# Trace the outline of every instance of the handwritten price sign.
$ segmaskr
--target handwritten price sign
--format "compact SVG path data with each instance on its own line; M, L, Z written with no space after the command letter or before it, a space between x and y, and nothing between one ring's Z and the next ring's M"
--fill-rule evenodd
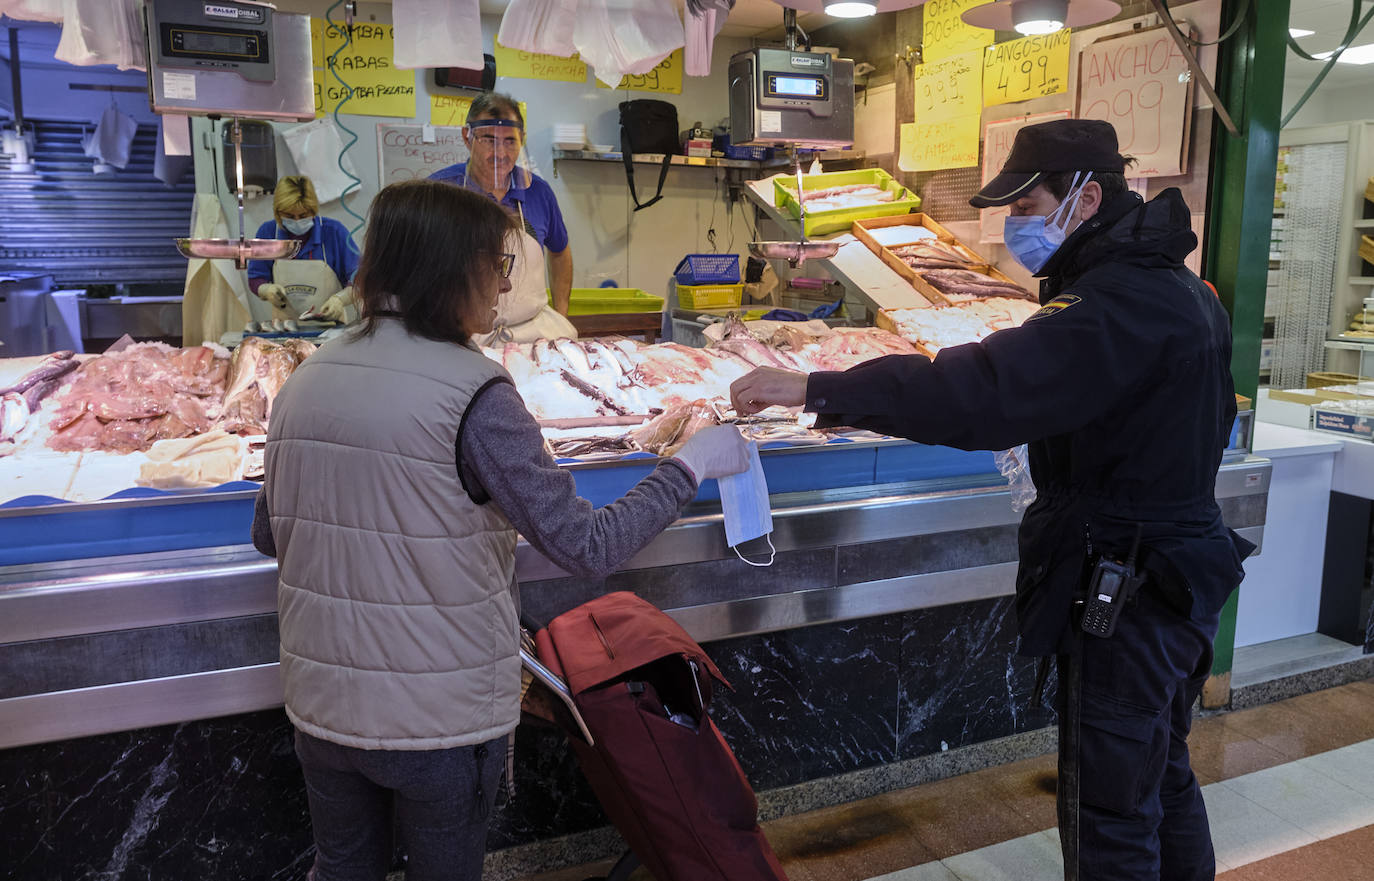
M430 94L430 124L436 126L466 126L467 117L473 98L466 96ZM518 102L522 116L529 125L527 106L526 102Z
M973 50L946 60L917 66L914 74L915 94L915 120L921 123L930 123L968 116L978 117L981 111L980 101L981 61L979 50Z
M922 56L924 61L932 62L986 46L992 42L993 34L991 30L969 26L962 21L961 15L966 9L982 4L988 0L929 0L923 7L923 23Z
M642 75L628 75L622 78L616 88L638 91L675 94L681 94L682 90L684 61L682 48L673 52L652 70ZM611 88L598 79L597 84L598 88Z
M312 58L317 68L314 72L316 117L331 113L345 101L341 114L398 117L414 117L416 110L416 73L411 70L399 70L393 67L394 47L392 26L381 24L354 24L350 35L342 26L331 26L323 19L311 18ZM335 57L335 53L346 43L347 47ZM341 85L335 73L348 85Z
M1078 117L1109 121L1116 129L1121 154L1135 157L1138 163L1127 172L1134 177L1174 176L1186 173L1186 148L1192 113L1192 81L1186 60L1163 27L1124 37L1102 40L1082 50L1079 67Z
M902 124L899 153L899 170L915 172L974 166L978 165L979 143L979 117L975 115L928 123Z
M587 75L587 65L575 54L569 58L510 49L494 40L494 53L497 69L502 76L552 81L585 82Z
M1066 92L1068 87L1070 44L1070 30L1064 29L1053 34L1028 37L988 47L984 57L983 96L984 107L1042 97Z

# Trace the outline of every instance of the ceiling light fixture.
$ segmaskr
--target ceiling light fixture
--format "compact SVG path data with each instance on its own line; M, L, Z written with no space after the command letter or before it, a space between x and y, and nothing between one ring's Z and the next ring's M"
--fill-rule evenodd
M1053 33L1064 27L1084 27L1108 21L1120 13L1122 7L1114 0L996 0L963 11L961 18L967 25L995 30L1014 31L1026 35L1039 35Z
M877 5L869 0L824 0L824 11L830 16L844 18L858 18L876 15Z

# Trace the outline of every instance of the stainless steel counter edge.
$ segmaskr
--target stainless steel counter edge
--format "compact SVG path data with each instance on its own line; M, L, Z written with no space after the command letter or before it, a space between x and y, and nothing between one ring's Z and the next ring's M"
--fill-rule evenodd
M0 643L23 641L276 612L275 562L246 546L228 547L0 568ZM1018 523L1005 486L982 486L946 491L919 491L908 485L848 489L774 496L774 544L779 551L857 543ZM677 522L621 568L627 570L730 558L733 552L726 546L721 514L707 506ZM1217 480L1217 498L1267 493L1271 469L1268 460L1254 458L1222 467ZM523 583L559 577L566 574L522 540L517 550L517 576Z

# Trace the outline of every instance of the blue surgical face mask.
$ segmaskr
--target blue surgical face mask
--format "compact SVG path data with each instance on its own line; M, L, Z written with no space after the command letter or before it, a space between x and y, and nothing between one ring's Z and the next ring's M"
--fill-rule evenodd
M315 218L311 217L302 219L286 218L280 220L281 224L286 230L294 235L303 235L308 233L313 229Z
M1004 219L1004 243L1016 261L1033 274L1038 273L1063 243L1068 235L1067 226L1075 211L1083 190L1091 176L1091 171L1080 181L1076 173L1069 193L1057 209L1047 217L1035 216L1009 216Z
M743 561L753 566L771 566L776 552L769 537L770 557L766 563L756 563L743 557L737 546L746 541L770 534L773 530L769 493L756 443L750 443L750 464L746 470L738 474L722 477L717 480L721 500L727 543Z

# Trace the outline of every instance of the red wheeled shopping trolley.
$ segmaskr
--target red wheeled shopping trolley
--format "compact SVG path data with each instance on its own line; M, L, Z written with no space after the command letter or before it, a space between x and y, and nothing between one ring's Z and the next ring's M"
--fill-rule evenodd
M738 762L708 713L714 681L730 687L718 669L697 643L672 618L630 592L615 592L598 597L559 616L534 635L539 661L525 655L526 667L561 693L572 717L562 721L583 771L601 805L637 857L659 881L787 881L784 872L758 824L756 797ZM625 877L635 864L624 859L609 878Z

